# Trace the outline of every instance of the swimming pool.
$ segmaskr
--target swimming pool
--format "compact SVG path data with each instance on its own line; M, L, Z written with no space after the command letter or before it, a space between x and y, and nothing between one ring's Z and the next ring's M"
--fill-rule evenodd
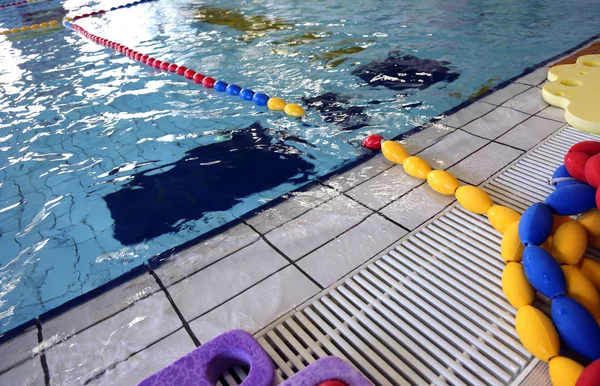
M391 138L519 73L526 68L563 51L598 33L596 19L600 4L590 0L570 4L566 13L562 2L432 1L311 1L156 1L77 22L89 31L167 61L187 65L221 79L305 105L307 116L302 121L202 88L181 77L149 68L64 29L34 36L0 36L0 334L122 275L155 255L201 235L356 159L364 153L358 145L365 134L378 133ZM0 28L9 28L122 4L116 1L51 1L0 10Z

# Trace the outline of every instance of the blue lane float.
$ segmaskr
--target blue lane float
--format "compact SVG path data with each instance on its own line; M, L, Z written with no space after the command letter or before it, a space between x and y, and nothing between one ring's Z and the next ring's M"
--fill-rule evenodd
M521 242L526 246L531 244L534 245L539 245L545 242L552 232L553 224L553 216L549 206L543 203L536 203L528 208L521 217L518 228L518 231Z
M558 262L544 249L535 245L528 245L523 252L523 258L522 262L526 277L534 288L543 295L551 299L565 295L566 291L566 282L564 274Z
M216 91L221 92L225 92L228 87L228 85L226 82L219 80L214 83L213 87Z
M243 100L251 101L252 100L255 92L249 89L242 89L239 93L240 98Z
M228 95L237 96L238 96L241 90L241 87L235 84L231 84L226 87L226 92Z
M545 202L552 210L556 214L562 216L570 216L586 212L596 207L596 189L586 184L581 183L565 186L555 191L548 196Z

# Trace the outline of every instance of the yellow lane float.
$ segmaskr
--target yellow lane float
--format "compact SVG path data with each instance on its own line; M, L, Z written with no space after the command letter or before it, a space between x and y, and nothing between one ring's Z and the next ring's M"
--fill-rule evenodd
M589 311L593 315L595 319L600 319L600 295L592 282L575 267L563 264L562 269L565 276L567 287L567 295L575 299Z
M469 211L479 214L486 214L489 209L494 205L491 199L485 191L478 187L470 186L460 186L456 191L455 196L460 205Z
M518 232L518 227L519 223L517 222L508 227L505 232L502 239L501 244L501 255L503 259L506 263L513 262L521 262L524 250L524 246L521 242Z
M581 273L585 276L593 283L597 290L600 290L600 262L584 257L580 262L579 266Z
M525 274L522 264L515 262L511 262L506 265L502 275L502 289L506 297L512 306L518 309L526 305L531 305L534 303L536 296L536 292L529 282Z
M286 106L286 102L280 98L270 98L267 103L268 110L269 109L275 111L282 111L284 110Z
M496 231L503 235L509 226L519 221L521 215L512 209L507 207L494 205L488 209L487 213L488 219Z
M300 106L292 103L293 104L287 104L284 108L284 113L290 116L295 117L301 117L305 115L305 113L304 109Z
M561 264L573 265L577 264L585 252L587 245L587 235L585 229L580 223L573 221L568 221L559 226L553 236L552 243L552 252L556 260Z
M587 233L590 238L600 238L600 212L597 208L587 212L581 215L576 221L583 226Z
M428 172L431 172L431 168L426 161L419 157L415 156L410 156L405 158L402 164L403 164L404 169L407 174L416 178L423 179L427 179Z
M383 141L381 144L381 149L384 156L387 160L393 163L399 164L403 164L404 160L409 156L407 152L402 145L394 141Z
M575 386L578 379L584 369L584 367L578 363L568 358L560 356L558 356L551 359L549 363L549 372L551 381L554 386Z
M457 179L453 175L448 172L441 170L431 170L427 175L427 181L430 187L435 191L441 194L446 195L454 195L456 191L460 185Z
M547 362L552 358L558 355L560 346L558 334L552 322L543 312L532 306L527 305L518 309L516 316L516 330L520 340L527 350L541 360Z

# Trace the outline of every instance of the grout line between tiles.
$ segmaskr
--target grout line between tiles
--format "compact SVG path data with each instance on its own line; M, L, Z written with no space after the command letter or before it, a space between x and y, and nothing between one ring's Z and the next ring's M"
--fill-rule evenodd
M167 298L174 310L182 323L183 327L189 335L192 340L198 348L201 344L200 342L193 332L177 306L172 298L170 294L164 285L161 280L152 269L148 268L150 275L152 275L163 292Z
M40 355L40 360L42 368L44 373L44 377L45 385L48 386L50 385L50 374L45 354L45 350L41 350ZM39 320L36 317L35 322L37 330L38 343L41 344L43 343L43 335L42 326Z

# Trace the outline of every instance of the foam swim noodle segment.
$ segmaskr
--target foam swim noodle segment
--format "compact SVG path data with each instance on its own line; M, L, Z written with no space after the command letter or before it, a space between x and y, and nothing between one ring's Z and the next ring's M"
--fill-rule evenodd
M565 119L572 126L583 131L600 134L600 55L586 55L578 58L575 64L558 65L550 69L548 75L549 82L544 85L542 92L543 99L548 103L561 108L565 110Z

